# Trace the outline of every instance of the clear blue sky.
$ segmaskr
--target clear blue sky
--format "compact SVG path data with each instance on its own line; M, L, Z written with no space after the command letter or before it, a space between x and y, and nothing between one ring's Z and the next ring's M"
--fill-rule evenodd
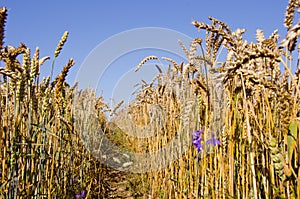
M208 22L208 16L212 16L225 22L234 30L237 28L244 28L248 30L245 36L248 41L255 41L255 29L263 29L267 37L277 28L282 38L286 35L286 30L283 25L285 11L288 1L278 0L254 0L250 1L230 0L225 1L217 0L213 1L191 0L172 1L168 0L157 1L118 0L102 1L98 0L82 1L64 1L60 0L42 1L38 0L24 1L3 0L0 5L8 7L8 17L6 27L6 33L5 44L16 46L23 42L34 51L36 46L40 47L40 52L41 56L49 55L52 57L57 44L64 31L68 30L70 34L67 42L61 54L56 63L55 74L59 73L65 63L67 63L68 58L73 57L77 64L71 69L68 80L72 85L81 65L85 59L96 46L110 37L121 32L136 28L151 27L159 27L166 28L178 31L192 38L200 36L196 29L190 22L193 20ZM132 67L137 65L142 58L147 54L153 54L150 49L139 55L136 60L131 57L130 61L127 61L122 64L128 64ZM50 75L51 62L49 62L42 66L44 75ZM116 71L119 68L114 67ZM126 43L120 45L126 45Z

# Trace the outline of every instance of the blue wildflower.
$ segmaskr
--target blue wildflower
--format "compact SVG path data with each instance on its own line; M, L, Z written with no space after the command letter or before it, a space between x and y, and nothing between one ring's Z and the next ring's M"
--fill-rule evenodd
M84 198L85 196L85 194L83 190L80 194L76 194L75 197L76 198Z
M203 151L203 145L201 144L202 138L202 136L204 132L204 125L200 131L198 129L197 131L192 133L193 136L192 143L197 149L199 153L202 149ZM214 146L219 145L220 145L220 140L216 139L216 137L215 133L212 133L212 135L211 139L207 140L205 144L207 145L211 145L210 144Z
M206 141L206 143L207 145L212 144L213 146L220 145L220 140L216 139L216 137L215 133L212 133L212 138Z
M200 131L199 130L195 132L192 133L193 135L192 143L197 149L199 153L203 148L202 143L201 145L202 135L204 131L204 125Z

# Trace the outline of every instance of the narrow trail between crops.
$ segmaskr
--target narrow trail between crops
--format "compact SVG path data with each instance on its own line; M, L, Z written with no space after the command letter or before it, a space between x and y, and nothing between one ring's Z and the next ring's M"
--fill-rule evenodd
M128 184L128 181L126 173L124 172L109 168L107 171L107 177L105 178L105 182L107 182L107 186L108 188L106 191L105 197L108 198L118 198L131 199L135 198L134 195L135 194L130 191L130 188Z
M133 184L132 183L132 179L135 177L127 172L125 172L121 171L110 168L109 167L106 171L106 176L104 180L106 183L107 190L106 188L105 198L112 198L133 199L138 198L143 199L150 198L146 196L141 194L134 190Z

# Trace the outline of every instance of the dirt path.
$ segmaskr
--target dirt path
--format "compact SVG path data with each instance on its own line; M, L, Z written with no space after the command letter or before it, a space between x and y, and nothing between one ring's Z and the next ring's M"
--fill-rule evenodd
M107 174L104 181L106 182L108 188L107 189L105 194L105 198L132 199L138 198L143 199L148 199L149 197L141 190L137 190L135 189L139 189L140 184L138 185L137 186L139 176L135 174L131 174L126 172L124 172L110 168L107 169Z

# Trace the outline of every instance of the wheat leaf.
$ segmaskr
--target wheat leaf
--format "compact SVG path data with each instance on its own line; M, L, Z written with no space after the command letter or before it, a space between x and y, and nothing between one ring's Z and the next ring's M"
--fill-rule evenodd
M298 125L296 122L292 121L289 126L289 133L287 137L287 147L289 160L293 159L292 158L292 155L294 150L296 146L296 139L297 135Z

